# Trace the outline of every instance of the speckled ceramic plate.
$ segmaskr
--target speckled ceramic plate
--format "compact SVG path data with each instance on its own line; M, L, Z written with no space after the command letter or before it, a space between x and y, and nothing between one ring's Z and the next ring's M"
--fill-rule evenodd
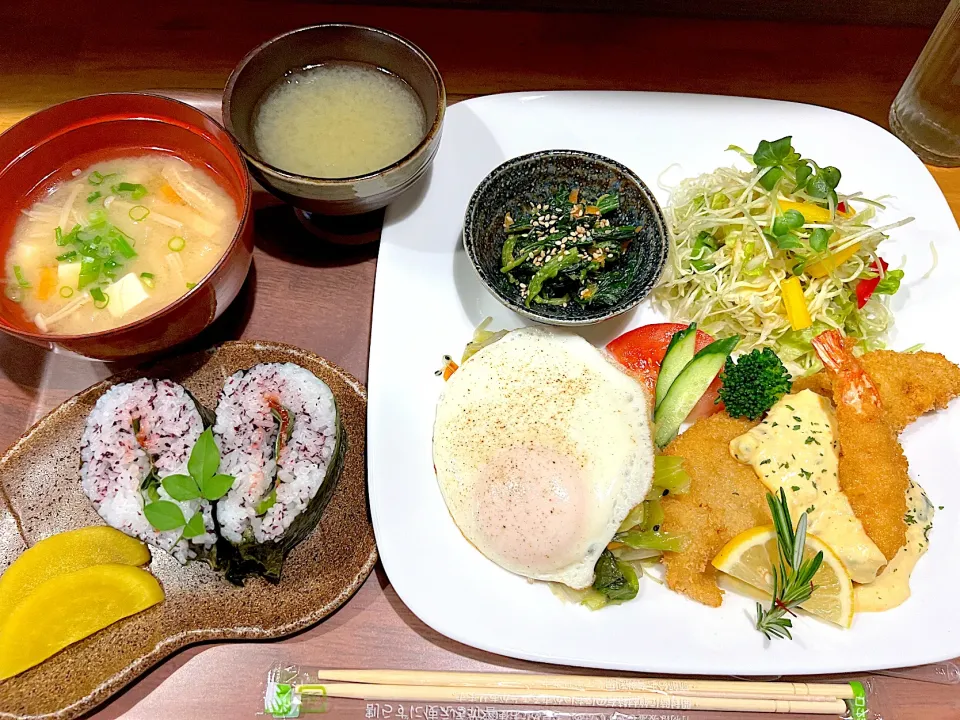
M365 448L366 391L355 378L314 354L278 343L245 341L227 343L207 352L172 359L107 379L71 398L38 422L0 460L0 568L6 568L26 547L54 533L103 522L80 490L78 449L85 419L99 397L112 385L145 376L174 379L193 392L204 405L214 409L219 391L228 375L262 362L294 362L311 371L330 386L338 402L348 441L343 471L317 529L287 557L278 586L253 578L242 588L231 585L202 562L183 567L167 555L154 549L150 569L163 584L166 602L120 622L72 646L37 667L0 684L0 717L73 718L91 710L164 658L189 644L210 640L279 638L309 627L335 611L358 589L375 565L377 553L367 507L364 454Z

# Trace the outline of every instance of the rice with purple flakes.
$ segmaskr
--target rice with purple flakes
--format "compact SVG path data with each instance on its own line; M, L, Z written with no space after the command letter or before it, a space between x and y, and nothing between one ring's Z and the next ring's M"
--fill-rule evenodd
M104 520L113 527L167 551L183 564L191 559L206 557L216 542L211 504L203 499L176 502L158 482L169 475L188 473L187 465L190 454L204 428L203 410L183 387L169 380L140 379L135 382L115 385L100 397L87 420L81 443L81 484L84 492ZM190 539L182 538L182 528L164 531L154 529L144 515L143 504L158 500L170 501L178 505L186 518L192 517L198 510L202 513L206 532Z
M340 469L345 445L335 399L329 387L306 369L291 363L266 363L229 377L220 395L213 429L221 454L220 472L235 477L233 488L217 504L217 523L220 534L233 548L218 555L228 559L227 578L238 583L247 575L258 574L274 582L278 580L284 556L314 528L330 495Z

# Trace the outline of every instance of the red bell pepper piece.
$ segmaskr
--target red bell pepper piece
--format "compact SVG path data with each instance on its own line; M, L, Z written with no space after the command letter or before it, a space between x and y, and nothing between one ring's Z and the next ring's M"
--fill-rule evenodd
M888 268L888 263L880 258L871 265L872 270L878 273L876 277L860 280L855 289L858 309L862 309L866 303L873 294L881 279L881 267L884 274Z

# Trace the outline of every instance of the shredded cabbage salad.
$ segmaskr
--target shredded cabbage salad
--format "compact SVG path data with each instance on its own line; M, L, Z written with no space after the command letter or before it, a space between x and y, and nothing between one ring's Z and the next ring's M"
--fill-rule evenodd
M795 152L789 136L773 142L761 141L754 154L730 146L754 166L748 172L726 167L682 182L672 190L667 216L672 241L668 263L652 300L674 321L693 322L713 336L741 335L738 351L747 352L756 347L771 347L794 376L808 375L821 367L809 341L819 333L833 327L856 339L860 351L882 348L893 321L888 298L898 290L903 270L888 270L877 251L887 232L914 220L907 218L875 228L871 223L881 203L858 194L837 193L841 173L834 167L822 167Z

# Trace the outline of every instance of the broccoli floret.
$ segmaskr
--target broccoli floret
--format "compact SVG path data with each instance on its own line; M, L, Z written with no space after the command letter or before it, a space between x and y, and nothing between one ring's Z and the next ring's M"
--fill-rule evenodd
M754 349L750 353L743 355L735 362L729 356L720 377L722 383L719 394L730 417L744 417L750 420L757 420L765 413L784 395L790 392L792 384L790 374L774 351L768 347L762 350Z

